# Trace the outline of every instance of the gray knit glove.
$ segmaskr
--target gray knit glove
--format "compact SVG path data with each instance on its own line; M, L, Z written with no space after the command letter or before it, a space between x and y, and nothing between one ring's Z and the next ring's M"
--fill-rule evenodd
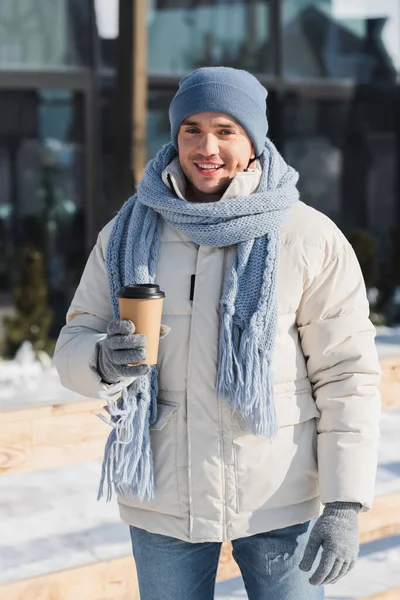
M359 550L358 514L361 509L361 505L357 503L334 502L326 504L323 513L317 520L312 530L301 562L299 566L302 571L310 571L320 548L322 546L321 560L315 572L309 580L312 585L322 585L334 583L347 574L355 565Z
M114 320L109 323L107 329L107 337L98 342L98 353L97 370L104 382L111 384L119 382L124 378L146 375L150 371L150 366L145 364L137 365L128 364L138 362L147 358L147 354L145 349L146 343L146 339L144 335L140 334L135 334L135 327L131 320Z

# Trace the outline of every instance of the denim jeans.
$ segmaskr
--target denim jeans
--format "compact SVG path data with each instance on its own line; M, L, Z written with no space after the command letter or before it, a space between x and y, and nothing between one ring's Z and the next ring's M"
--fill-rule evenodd
M130 527L132 545L137 571L141 600L212 600L214 596L216 575L221 547L221 543L191 543L165 536L151 533L135 527ZM310 574L302 572L298 567L308 538L310 522L234 540L232 541L233 556L240 569L249 600L323 600L324 596L323 588L310 585L308 581Z

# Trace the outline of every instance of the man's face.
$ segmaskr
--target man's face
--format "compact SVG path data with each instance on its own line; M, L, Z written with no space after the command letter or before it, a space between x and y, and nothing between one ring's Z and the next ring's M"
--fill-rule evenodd
M178 135L179 160L184 173L195 189L204 194L222 195L237 172L242 171L247 168L250 160L255 158L254 148L246 132L236 120L226 114L215 112L204 112L189 116L181 124Z

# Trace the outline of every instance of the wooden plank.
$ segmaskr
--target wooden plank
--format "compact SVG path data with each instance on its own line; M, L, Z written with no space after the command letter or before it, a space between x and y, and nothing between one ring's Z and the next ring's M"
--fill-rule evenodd
M0 475L20 473L33 470L49 469L80 462L100 459L103 455L105 442L110 429L94 415L101 410L104 404L103 400L81 402L76 405L71 404L0 413Z
M394 493L376 497L371 511L360 514L359 518L360 528L360 543L367 543L382 538L400 534L400 492Z
M379 593L372 596L365 597L360 600L400 600L400 588L395 588L397 589L388 590L384 592Z
M106 404L105 400L97 399L87 399L77 402L71 402L60 404L50 404L45 406L31 407L14 410L0 411L0 425L6 424L11 422L31 420L32 419L50 417L64 415L77 415L81 413L94 412L99 411Z
M400 406L400 358L389 358L385 359L381 359L380 363L382 370L382 376L380 388L382 399L382 409L388 409L398 407Z
M11 422L4 426L0 425L0 475L6 469L12 472L19 469L19 465L24 464L27 470L32 469L32 423L29 421L21 421L17 422Z
M138 591L135 564L132 557L128 556L107 561L100 562L81 567L56 572L38 577L0 585L0 600L126 600L140 600Z
M0 585L0 600L140 600L138 589L136 571L133 558L130 556L119 558L61 571L37 577ZM223 544L217 577L218 582L240 576L240 571L233 559L230 544Z

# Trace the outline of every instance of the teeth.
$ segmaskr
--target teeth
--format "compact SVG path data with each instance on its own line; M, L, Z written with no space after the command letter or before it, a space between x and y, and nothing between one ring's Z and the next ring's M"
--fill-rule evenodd
M220 168L220 166L200 164L198 164L199 167L203 169L216 169Z

